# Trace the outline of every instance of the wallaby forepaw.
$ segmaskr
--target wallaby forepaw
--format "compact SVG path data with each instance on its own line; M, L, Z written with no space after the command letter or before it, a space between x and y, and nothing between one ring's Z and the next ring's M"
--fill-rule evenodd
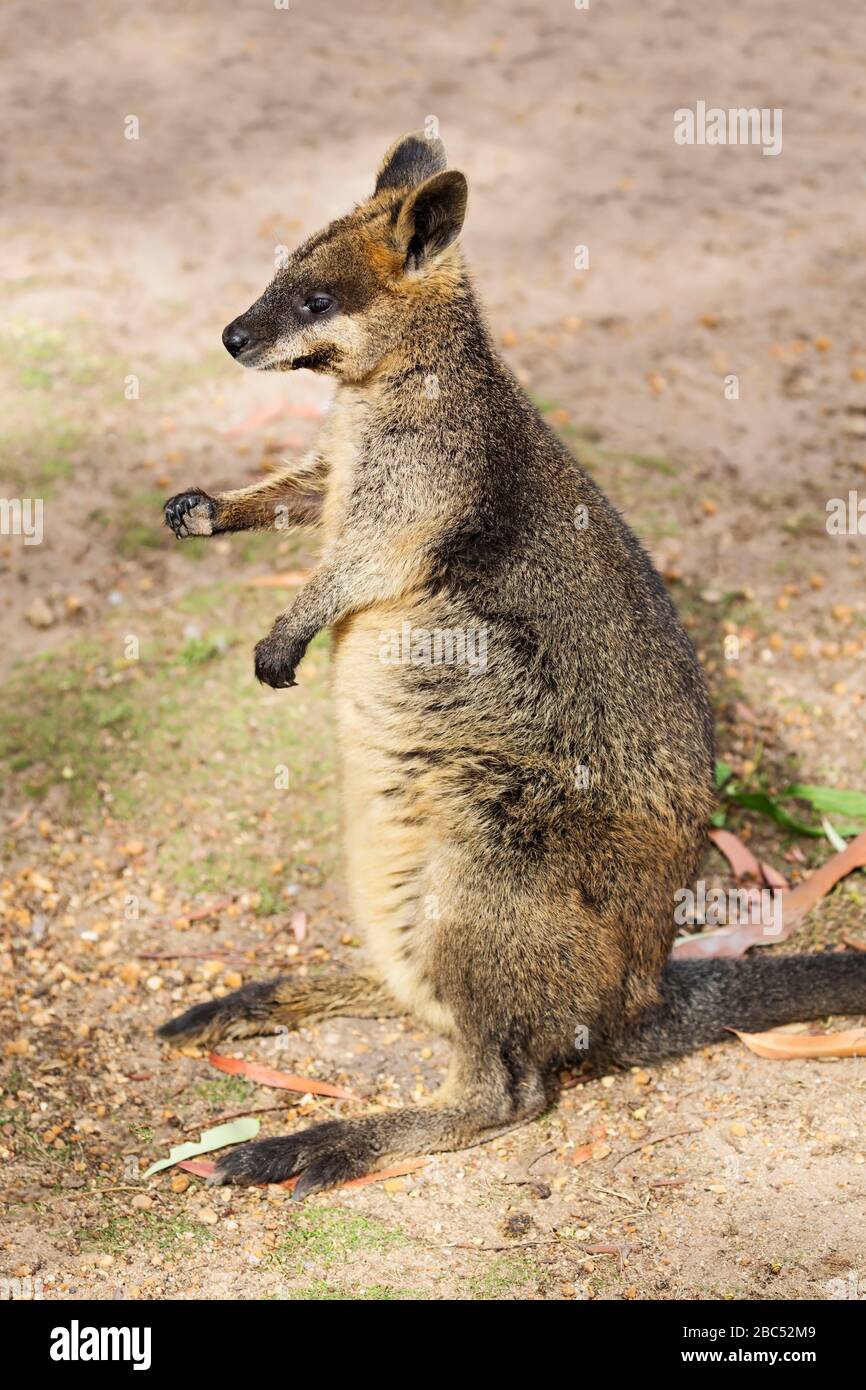
M305 645L299 645L283 639L276 628L256 644L254 655L255 661L255 675L260 682L277 689L289 688L296 685L295 671L305 649Z
M192 489L172 497L165 505L165 522L178 539L190 536L209 536L213 534L213 528L217 507L215 500L199 489Z
M297 1199L364 1175L374 1164L377 1153L352 1121L328 1121L290 1136L257 1140L240 1145L223 1155L207 1180L208 1185L237 1184L277 1184L300 1174L293 1196Z

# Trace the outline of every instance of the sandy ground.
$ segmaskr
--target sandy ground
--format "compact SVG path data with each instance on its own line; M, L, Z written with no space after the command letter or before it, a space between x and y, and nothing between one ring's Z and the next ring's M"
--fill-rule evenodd
M309 565L307 542L244 537L178 547L161 530L161 499L189 484L237 486L310 441L329 388L316 378L243 375L220 349L219 333L266 285L276 245L292 243L362 197L393 137L433 117L472 190L464 243L498 338L526 385L656 554L715 685L721 755L758 787L790 779L863 788L866 769L866 536L828 536L826 500L866 488L866 223L859 111L866 91L866 20L859 2L647 6L445 3L208 3L34 8L15 0L4 8L9 67L3 89L6 280L1 293L2 496L44 499L43 544L0 535L3 791L0 945L4 956L2 1161L7 1192L0 1277L38 1280L46 1297L241 1298L825 1298L866 1292L866 1074L863 1061L765 1063L732 1043L667 1067L580 1083L545 1119L468 1153L434 1157L417 1174L293 1206L282 1190L206 1192L197 1179L138 1178L149 1162L227 1113L261 1109L262 1132L359 1107L251 1087L156 1045L151 1028L183 1004L279 968L302 972L358 955L340 884L325 641L310 654L293 700L254 687L249 650L289 594L246 587L250 578ZM336 1022L242 1049L245 1055L391 1103L435 1090L446 1052L409 1021ZM672 112L699 101L783 109L783 152L675 145ZM798 945L864 936L864 889L851 880L803 926ZM736 826L795 879L830 848L738 820ZM274 791L274 766L291 767L289 789ZM575 246L589 247L589 269L575 270Z

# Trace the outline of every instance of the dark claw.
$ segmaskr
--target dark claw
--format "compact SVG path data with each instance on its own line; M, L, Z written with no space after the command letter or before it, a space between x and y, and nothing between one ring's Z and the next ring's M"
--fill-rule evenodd
M185 526L185 517L192 508L200 504L208 504L212 520L215 513L215 508L213 499L199 489L192 489L173 497L166 503L164 509L165 523L173 532L178 540L191 534Z

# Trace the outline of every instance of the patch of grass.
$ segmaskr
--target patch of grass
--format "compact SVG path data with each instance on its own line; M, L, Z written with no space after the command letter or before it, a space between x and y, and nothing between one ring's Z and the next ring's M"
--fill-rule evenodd
M179 598L176 604L176 611L197 615L224 612L231 586L227 581L206 586L194 588ZM183 542L184 550L189 545L189 539ZM201 538L203 546L206 542L206 538Z
M167 547L173 538L162 523L163 493L152 489L139 489L119 496L112 514L112 523L115 534L115 545L119 553L127 558L135 556L143 549L162 549Z
M246 1102L254 1089L251 1082L242 1077L225 1076L217 1078L203 1080L195 1086L196 1093L207 1101L211 1107L221 1109L233 1104Z
M285 908L280 892L287 881L318 882L336 867L336 784L331 709L327 694L327 637L312 642L299 676L299 687L290 693L262 692L252 673L251 645L256 633L267 631L273 616L273 595L227 592L226 605L220 604L220 630L227 646L219 661L189 659L176 613L120 614L99 641L73 642L21 664L0 688L0 775L37 800L54 787L64 788L67 813L81 824L105 807L117 819L160 817L160 870L190 891L257 891L262 916ZM122 653L130 630L139 638L141 659L127 661ZM202 825L225 827L228 814L229 833L202 835ZM278 854L267 833L271 820L280 833ZM276 877L273 866L278 857L284 866ZM181 809L195 804L195 816Z
M357 1213L337 1208L310 1209L295 1216L282 1240L273 1250L271 1258L276 1265L287 1271L299 1272L312 1261L327 1268L348 1263L355 1252L366 1251L381 1253L407 1245L407 1238L399 1228L389 1228L380 1222Z
M681 478L682 464L666 456L606 448L601 445L602 434L594 425L551 422L581 464L594 473L603 488L615 499L620 495L627 495L629 517L639 533L654 541L678 534L681 529L679 522L667 511L660 510L658 504L681 497L685 486ZM553 402L536 400L537 407L545 416L560 408Z
M105 349L104 334L99 324L77 319L57 326L20 318L7 326L0 341L0 388L4 403L0 448L4 485L43 497L74 473L74 453L88 449L94 455L105 455L105 442L101 426L102 411L130 404L138 416L136 427L124 426L123 435L127 449L134 441L144 442L147 433L139 427L163 411L183 393L230 369L219 349L191 361L137 361L134 374L126 357ZM130 526L121 553L131 554L149 544L146 525ZM126 401L127 378L132 374L139 377L140 400ZM185 552L195 557L201 550L190 545Z
M525 1257L518 1255L500 1257L490 1260L480 1272L469 1280L469 1289L474 1299L482 1301L498 1299L509 1293L518 1291L537 1282L538 1273L534 1265Z
M79 646L58 660L45 657L21 668L3 688L0 698L0 763L5 761L12 772L28 772L24 790L38 799L53 785L67 783L73 804L94 804L99 783L123 745L142 728L142 712L126 684L116 684L107 670L94 667L91 649ZM26 727L19 714L24 707L28 713Z
M646 455L638 453L622 455L623 459L631 463L638 469L663 474L669 476L676 476L680 470L680 465L666 457L658 455Z
M257 916L265 917L274 916L282 909L282 903L280 894L272 881L264 881L259 885L257 901L255 911Z
M74 454L85 446L89 435L83 426L49 411L37 410L26 425L10 425L0 433L0 454L3 460L2 469L4 479L31 496L50 496L57 483L71 477L74 472Z
M655 508L638 508L633 511L632 522L636 530L645 538L655 541L668 537L680 535L683 529L679 520L670 511L661 511Z
M285 1295L288 1300L295 1301L408 1301L424 1299L425 1295L421 1292L404 1288L396 1288L386 1285L376 1285L358 1288L346 1288L330 1285L323 1280L299 1289L291 1291Z
M225 638L218 637L211 639L193 637L187 640L180 654L183 661L188 665L198 665L211 661L224 653L227 645Z
M824 534L826 529L823 508L819 509L802 509L793 512L782 521L781 526L783 531L792 536L801 537L811 535L816 536Z
M26 1082L25 1076L23 1072L17 1064L13 1064L8 1074L0 1085L0 1089L2 1089L2 1094L10 1096L17 1094L18 1091L24 1089Z
M139 1244L166 1254L176 1253L190 1244L199 1246L212 1238L212 1233L204 1224L196 1222L181 1214L164 1217L145 1210L132 1216L113 1216L100 1226L79 1228L76 1235L83 1248L106 1254L117 1255ZM192 1241L183 1240L183 1236L192 1236Z
M218 348L193 358L178 360L159 360L141 373L142 399L150 405L161 406L167 401L204 384L214 378L225 377L229 367L225 352Z

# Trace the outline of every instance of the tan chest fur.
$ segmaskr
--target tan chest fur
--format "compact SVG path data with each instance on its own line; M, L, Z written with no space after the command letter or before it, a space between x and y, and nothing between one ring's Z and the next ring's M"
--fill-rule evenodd
M404 1006L443 1033L451 1032L452 1016L435 1000L426 965L439 920L435 867L436 847L435 801L395 775L395 753L412 746L413 730L409 711L398 717L400 668L383 663L381 633L399 629L407 613L404 605L374 604L343 622L333 632L333 680L338 739L341 760L345 866L352 910L372 963ZM319 448L330 464L328 492L323 514L326 547L340 535L359 457L358 440L371 400L365 391L342 388L319 437Z
M344 386L338 394L321 430L317 444L319 453L329 461L329 482L322 517L323 528L327 544L333 541L339 533L343 523L347 504L358 459L358 441L365 416L369 408L369 400L358 390Z
M452 1015L435 999L429 966L434 942L442 926L442 875L436 868L441 836L435 791L407 775L395 754L412 746L412 727L409 718L395 718L395 683L400 681L400 669L380 662L380 632L399 627L400 613L379 606L353 618L334 636L334 688L338 738L341 754L345 865L352 909L372 962L399 1001L441 1033L451 1033Z

